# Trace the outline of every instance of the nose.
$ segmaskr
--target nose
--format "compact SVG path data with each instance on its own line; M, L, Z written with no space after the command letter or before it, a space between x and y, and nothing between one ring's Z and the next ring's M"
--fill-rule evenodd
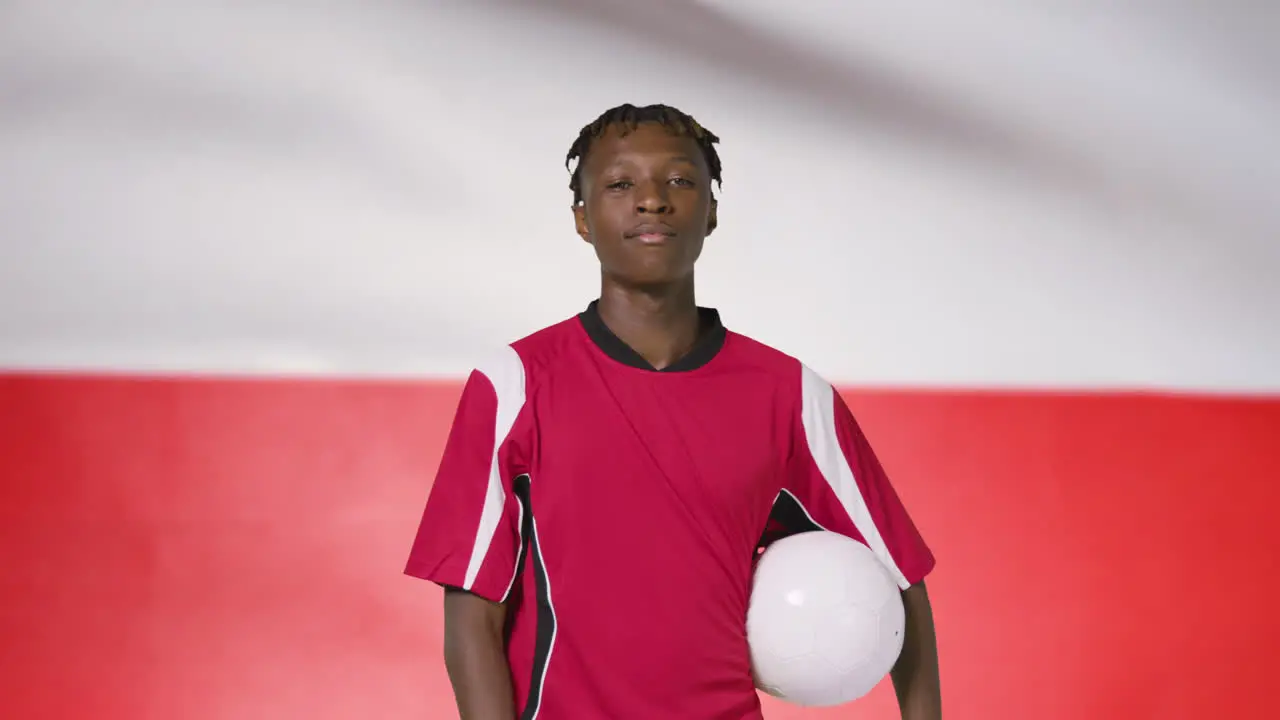
M636 197L637 203L636 213L647 214L668 214L671 210L665 182L651 182L641 183Z

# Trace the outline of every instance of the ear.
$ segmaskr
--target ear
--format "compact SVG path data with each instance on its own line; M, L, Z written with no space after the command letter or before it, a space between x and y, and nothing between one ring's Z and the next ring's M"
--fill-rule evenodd
M576 233L581 237L584 242L591 243L591 239L587 221L586 210L584 204L577 204L572 207L575 223Z
M711 198L706 235L709 236L714 232L718 224L717 214L718 202L714 197Z

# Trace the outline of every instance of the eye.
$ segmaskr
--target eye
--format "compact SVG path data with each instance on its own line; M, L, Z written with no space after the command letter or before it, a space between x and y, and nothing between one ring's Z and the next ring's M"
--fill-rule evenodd
M609 183L605 187L610 190L626 190L633 186L629 180L620 180Z
M681 177L677 177L670 180L671 183L681 187L694 187L695 183L691 180Z

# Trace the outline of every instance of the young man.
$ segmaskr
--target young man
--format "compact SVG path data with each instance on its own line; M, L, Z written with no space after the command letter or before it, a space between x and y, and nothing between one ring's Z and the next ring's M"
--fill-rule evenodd
M463 720L745 720L763 717L752 679L744 626L756 548L781 534L819 526L866 542L894 573L904 591L908 622L905 648L892 676L905 720L940 718L938 667L931 611L922 580L935 564L849 411L830 385L793 358L724 328L716 311L695 304L694 265L717 221L712 185L721 181L717 137L670 106L623 106L609 110L583 130L569 152L576 232L595 249L601 265L601 295L584 312L512 344L470 375L405 571L445 586L445 659Z

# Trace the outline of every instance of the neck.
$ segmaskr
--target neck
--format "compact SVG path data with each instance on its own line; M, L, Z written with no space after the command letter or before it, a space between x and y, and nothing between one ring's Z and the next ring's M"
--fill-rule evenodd
M602 321L619 338L656 368L661 369L672 364L688 353L696 343L699 333L699 316L694 294L692 278L680 283L659 288L637 288L627 287L611 282L606 278L603 283L598 308Z

